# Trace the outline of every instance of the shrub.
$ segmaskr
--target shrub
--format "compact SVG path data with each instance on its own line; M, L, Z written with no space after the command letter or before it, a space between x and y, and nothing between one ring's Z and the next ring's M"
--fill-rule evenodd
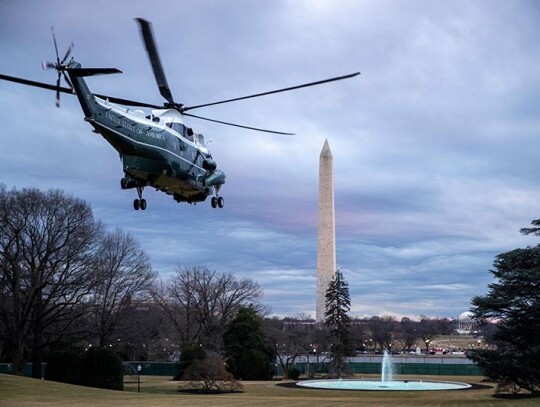
M267 380L271 379L272 375L270 364L270 360L267 354L260 350L252 349L246 349L241 360L241 364L237 371L238 377L247 380Z
M203 359L193 361L185 370L181 379L189 382L187 386L183 386L182 390L186 391L194 391L202 393L210 393L237 392L242 390L243 386L235 380L233 375L225 369L225 362L223 358L216 354L211 354Z
M107 348L91 348L84 354L83 361L83 372L82 370L83 385L107 389L118 390L123 390L123 371L122 362L119 356L113 351Z
M176 365L176 374L173 380L180 380L184 375L185 371L193 362L202 360L205 358L206 354L205 350L198 344L192 344L188 345L184 345L181 350L180 359Z
M288 370L288 378L295 381L299 379L300 373L299 369L295 367L293 367Z
M82 380L83 360L84 351L79 348L72 347L51 352L47 360L46 379L65 383L79 385L83 384Z

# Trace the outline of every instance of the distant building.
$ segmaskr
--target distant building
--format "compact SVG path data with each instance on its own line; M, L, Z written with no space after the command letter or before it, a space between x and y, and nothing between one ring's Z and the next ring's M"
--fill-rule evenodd
M467 311L460 314L457 321L458 324L457 331L460 334L465 335L473 333L477 328L476 322L473 317L473 312Z

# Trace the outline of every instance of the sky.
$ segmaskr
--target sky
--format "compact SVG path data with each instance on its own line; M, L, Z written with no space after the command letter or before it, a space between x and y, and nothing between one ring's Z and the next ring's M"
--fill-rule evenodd
M120 190L119 181L123 174L118 154L85 121L75 96L62 95L60 110L54 106L54 92L0 81L0 182L12 187L58 188L87 201L110 230L119 227L135 236L161 277L166 279L180 266L199 266L256 280L265 292L262 301L274 316L315 315L318 176L319 154L327 138L334 158L337 263L349 284L352 316L367 317L376 315L445 317L454 318L471 307L471 297L487 294L495 255L520 247L537 244L537 238L520 235L519 229L540 217L540 77L537 64L540 59L540 5L537 1L337 0L258 0L108 1L0 0L0 73L55 84L56 72L41 70L41 60L55 61L50 26L54 27L61 55L73 40L73 57L87 67L118 67L124 74L87 78L91 91L156 104L162 103L134 18L141 17L151 21L167 79L176 101L193 105L286 87L361 71L361 75L349 80L194 111L211 118L295 133L294 137L265 134L186 118L185 123L210 140L209 149L228 179L222 189L226 208L212 209L208 201L194 206L177 203L168 195L146 188L147 211L133 211L134 190Z

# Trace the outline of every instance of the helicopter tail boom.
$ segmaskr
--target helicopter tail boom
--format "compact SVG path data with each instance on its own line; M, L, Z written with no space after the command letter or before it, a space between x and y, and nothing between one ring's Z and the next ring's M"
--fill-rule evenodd
M113 68L82 68L78 62L72 61L65 69L71 81L74 90L78 98L86 118L92 118L97 107L93 94L89 89L83 77L103 74L116 73L121 72L117 69Z

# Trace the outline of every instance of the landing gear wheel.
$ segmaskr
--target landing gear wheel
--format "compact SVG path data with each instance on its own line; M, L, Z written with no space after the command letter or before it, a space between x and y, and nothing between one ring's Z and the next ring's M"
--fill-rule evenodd
M218 208L223 208L224 206L224 198L220 196L220 197L217 198L217 205L220 207Z
M146 200L142 198L142 194L144 189L144 186L137 186L136 189L137 190L138 198L133 201L133 206L135 210L145 210L147 206L147 204Z
M212 208L216 208L218 205L218 199L216 197L212 197L211 200L211 204Z

